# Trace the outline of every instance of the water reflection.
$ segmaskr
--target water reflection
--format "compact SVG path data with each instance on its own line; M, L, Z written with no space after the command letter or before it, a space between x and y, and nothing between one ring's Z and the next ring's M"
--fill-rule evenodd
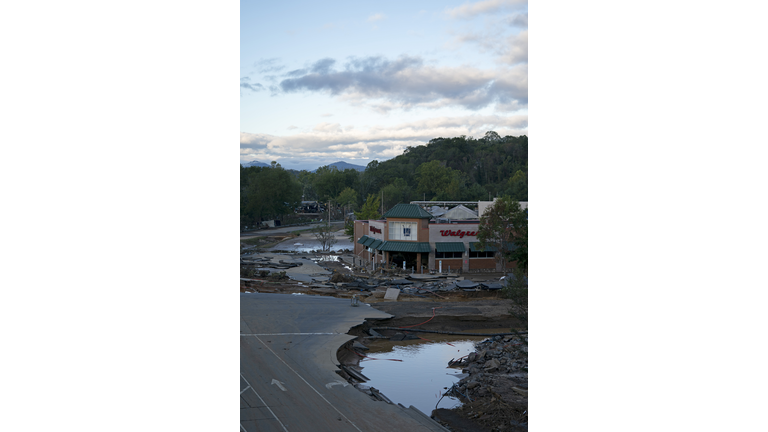
M403 362L363 359L359 365L364 368L362 372L370 379L365 385L375 387L395 403L399 403L407 407L411 404L429 416L444 392L444 387L449 387L460 379L456 376L462 371L446 367L449 361L468 355L474 350L475 341L463 339L461 340L450 340L450 346L447 342L412 343L405 345L392 346L392 342L375 342L366 354L370 357L380 359L399 359ZM440 402L437 408L453 408L461 404L457 399L445 396Z

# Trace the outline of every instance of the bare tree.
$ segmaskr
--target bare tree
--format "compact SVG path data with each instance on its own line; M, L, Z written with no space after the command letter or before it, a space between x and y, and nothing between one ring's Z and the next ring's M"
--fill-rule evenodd
M322 248L322 252L329 251L333 245L337 243L337 239L335 237L333 228L330 224L326 224L320 225L314 228L312 231L313 234L320 243Z

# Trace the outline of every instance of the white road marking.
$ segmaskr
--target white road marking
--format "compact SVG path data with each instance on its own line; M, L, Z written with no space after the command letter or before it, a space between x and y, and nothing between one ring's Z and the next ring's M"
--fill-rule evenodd
M285 432L288 432L288 430L265 402L254 388L250 386L249 382L243 377L242 372L240 375L241 377L246 383L254 392L260 400L281 426ZM242 426L242 423L241 425L241 429L242 427L245 432L245 430Z
M276 385L283 391L287 391L287 389L282 385L285 383L282 383L279 381L275 379L272 379L271 384Z
M247 387L243 389L240 393L242 396L243 391L244 392L249 388L250 388L249 384Z
M257 336L255 336L259 342L267 348L277 358L284 364L312 389L316 393L338 413L358 431L364 432L359 428L350 420L342 413L329 401L318 391L311 385L297 372L280 357L265 343Z
M339 381L335 381L325 385L326 388L330 389L334 386L337 385L341 385L344 387L348 386L349 384L346 382Z
M285 336L298 335L334 335L343 334L341 333L281 333L259 334L247 334L241 333L240 336L280 336L287 335Z

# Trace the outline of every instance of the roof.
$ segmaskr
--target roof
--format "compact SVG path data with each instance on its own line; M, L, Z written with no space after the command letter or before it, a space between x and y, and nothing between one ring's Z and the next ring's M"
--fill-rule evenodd
M370 238L366 235L362 235L357 241L357 243L362 244L367 240Z
M432 206L429 212L434 216L437 217L443 215L446 211L446 210L438 206Z
M370 238L370 237L362 244L366 247L371 247L369 246L377 240L374 238Z
M406 218L429 219L433 217L431 214L424 210L418 205L413 204L401 204L396 205L382 216L385 218Z
M428 242L417 242L395 241L384 241L378 249L382 251L397 252L414 252L418 253L420 252L429 253L431 249Z
M454 220L458 220L477 219L478 217L476 212L462 205L458 205L441 215L440 217Z
M370 248L375 249L383 243L383 241L381 240L376 239L374 242L369 245Z
M479 242L470 242L470 251L475 252L491 251L494 252L498 250L493 246L488 245L485 249L480 249L479 246ZM506 243L508 250L513 250L517 248L517 247L514 243L510 242L506 242Z
M464 252L465 248L464 243L460 242L440 242L435 244L436 248L436 252Z

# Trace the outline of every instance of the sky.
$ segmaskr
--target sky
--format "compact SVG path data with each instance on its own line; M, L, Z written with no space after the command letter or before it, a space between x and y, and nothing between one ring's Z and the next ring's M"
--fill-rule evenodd
M312 169L341 160L363 166L374 160L383 161L399 155L409 146L426 145L431 138L464 136L480 138L490 129L504 135L527 135L528 53L528 0L489 0L470 2L442 1L379 2L341 1L240 2L240 161L279 162L285 169Z

